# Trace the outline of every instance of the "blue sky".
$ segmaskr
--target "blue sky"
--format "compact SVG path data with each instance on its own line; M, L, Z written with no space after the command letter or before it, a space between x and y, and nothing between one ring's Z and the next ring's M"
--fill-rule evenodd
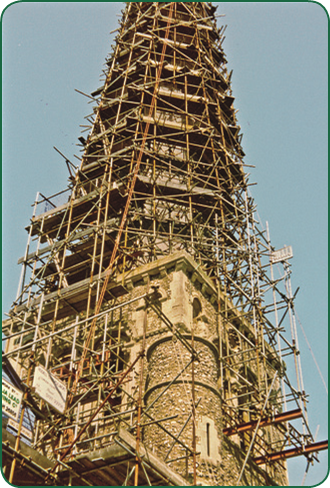
M277 248L291 244L294 252L292 281L294 290L300 286L296 301L297 313L324 377L327 378L328 362L327 318L328 300L327 282L328 228L328 165L327 152L328 122L327 103L328 91L327 14L320 4L293 2L277 3L221 2L217 12L226 16L218 19L218 25L227 24L224 45L229 68L233 69L232 84L238 120L244 135L242 143L246 154L245 163L256 166L251 171L250 182L258 182L250 188L263 224L268 220L273 245ZM92 110L87 98L74 91L78 89L88 94L100 86L100 77L106 55L110 52L113 36L108 33L117 28L123 3L83 3L27 2L13 4L4 13L2 21L3 101L3 125L2 194L3 312L7 312L16 295L20 270L16 262L24 254L27 238L26 228L32 213L31 206L38 190L47 196L66 188L68 173L64 160L53 150L54 145L76 165L79 149L76 145L85 118ZM312 433L319 427L318 440L327 439L327 395L304 338L300 333L301 356L306 390L309 394L309 418ZM304 485L311 486L323 481L327 471L327 451L319 454L320 463L309 469ZM304 457L288 461L291 485L301 485L306 465Z

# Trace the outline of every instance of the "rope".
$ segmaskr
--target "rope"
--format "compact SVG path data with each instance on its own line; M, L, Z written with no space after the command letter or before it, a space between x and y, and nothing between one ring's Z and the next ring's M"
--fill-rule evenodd
M99 298L95 310L95 315L97 315L101 308L109 281L114 263L116 259L121 237L125 226L129 209L135 186L135 185L143 154L147 136L149 131L150 121L147 121L144 132L139 154L136 163L134 173L132 178L126 203L122 218L109 264L106 270L106 275ZM171 3L164 42L160 63L156 75L156 80L148 118L151 118L154 108L164 61L167 44L166 39L168 40L173 8L173 3ZM75 392L82 372L83 364L86 358L88 347L95 330L96 322L96 318L92 322L89 334L85 342L82 355L73 387L73 392Z
M328 389L325 381L322 374L319 366L316 359L308 340L297 313L296 312L296 316L298 320L300 326L304 336L304 338L306 342L313 359L319 374L325 389L325 390L328 395Z

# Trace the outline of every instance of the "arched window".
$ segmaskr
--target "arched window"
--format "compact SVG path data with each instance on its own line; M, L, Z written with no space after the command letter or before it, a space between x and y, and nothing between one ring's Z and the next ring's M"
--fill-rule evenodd
M197 424L197 437L198 435L197 445L201 460L207 460L207 462L213 464L217 464L219 460L219 453L220 441L218 437L218 430L215 424L215 420L205 416L201 416Z
M192 306L193 306L193 319L197 318L200 314L202 310L201 304L198 298L194 298Z

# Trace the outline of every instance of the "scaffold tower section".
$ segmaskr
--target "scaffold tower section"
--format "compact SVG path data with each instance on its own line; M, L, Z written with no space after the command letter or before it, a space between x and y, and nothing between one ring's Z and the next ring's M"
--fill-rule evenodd
M25 390L24 399L36 416L31 448L41 455L33 467L41 484L110 486L131 485L288 485L286 459L301 454L313 460L326 444L315 443L309 430L296 327L290 265L291 248L275 254L267 232L260 230L244 164L240 132L223 47L224 27L217 28L214 6L208 2L127 2L112 52L106 62L102 86L93 93L94 108L83 127L79 168L65 158L70 172L69 189L47 198L38 193L28 231L27 251L19 261L22 271L17 296L3 327L7 339L5 356L21 379ZM20 460L30 465L32 457L19 449L19 441L5 451L9 464L8 481L24 481ZM47 396L41 383L56 385L56 392ZM285 333L286 321L291 335Z

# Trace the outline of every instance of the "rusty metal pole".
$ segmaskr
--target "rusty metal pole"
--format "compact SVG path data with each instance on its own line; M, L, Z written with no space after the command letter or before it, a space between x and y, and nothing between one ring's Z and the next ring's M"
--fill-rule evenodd
M141 359L140 375L139 382L139 395L138 399L137 420L136 446L136 461L134 477L134 486L138 486L139 466L140 461L139 452L141 437L141 425L142 403L143 386L144 366L144 356L146 337L147 322L148 304L147 300L145 300L145 309L143 327L143 338L140 355ZM147 293L149 293L150 280L148 276Z
M28 394L28 390L31 376L31 373L33 362L34 353L33 350L31 356L29 360L30 362L28 371L27 382L26 381L27 386L23 398L21 413L20 418L17 435L15 443L15 453L19 451L19 445L23 422L24 415L25 411L25 403L27 399ZM17 459L15 455L14 456L11 466L11 469L8 481L12 484L16 465L16 461Z
M196 486L196 477L197 479L196 470L196 419L195 396L195 377L194 362L195 360L194 353L193 351L192 364L192 440L193 462L193 485ZM194 333L193 324L192 327L192 348L194 351Z

